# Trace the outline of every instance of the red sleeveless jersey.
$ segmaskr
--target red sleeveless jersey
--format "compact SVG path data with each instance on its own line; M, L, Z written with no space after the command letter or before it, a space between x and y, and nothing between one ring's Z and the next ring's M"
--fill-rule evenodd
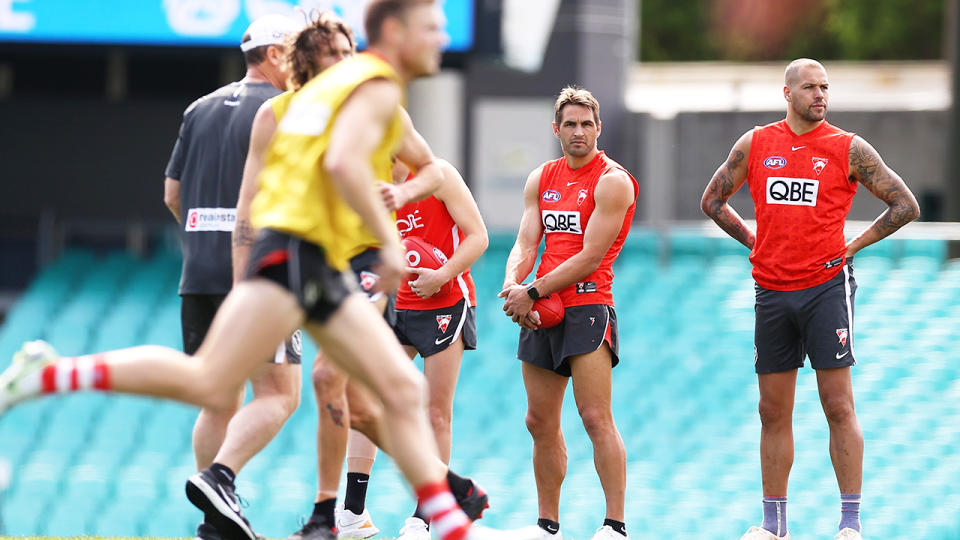
M598 268L587 277L558 291L565 307L594 304L614 305L611 287L613 278L612 264L619 254L629 230L635 210L635 205L639 187L635 179L620 165L608 157L601 150L592 161L576 170L569 168L565 157L544 163L539 183L539 205L545 238L545 248L536 274L538 279L583 249L583 236L595 207L594 192L599 179L604 173L612 169L618 169L626 173L634 184L634 199L626 213L620 232L603 258Z
M815 129L802 135L795 135L784 120L754 129L749 158L747 180L756 211L757 228L755 245L750 255L754 279L763 288L783 291L804 289L824 283L841 271L846 247L844 232L845 220L857 189L857 183L849 179L849 148L854 134L835 127L824 121Z
M396 212L396 224L401 237L412 236L419 236L440 250L449 258L458 247L465 235L460 231L443 202L432 196L420 201L407 204ZM467 298L470 306L476 306L475 286L468 268L455 278L450 292L445 295L438 294L424 299L414 294L406 280L402 280L397 294L396 309L430 310L446 308L454 305L462 299Z

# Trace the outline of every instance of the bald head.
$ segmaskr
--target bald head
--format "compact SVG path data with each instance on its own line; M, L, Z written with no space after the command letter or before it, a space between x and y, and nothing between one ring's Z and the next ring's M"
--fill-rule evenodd
M812 67L817 68L825 73L826 71L822 64L815 60L807 58L802 58L792 61L785 70L784 81L786 86L791 87L798 83L801 77L801 73L804 68Z

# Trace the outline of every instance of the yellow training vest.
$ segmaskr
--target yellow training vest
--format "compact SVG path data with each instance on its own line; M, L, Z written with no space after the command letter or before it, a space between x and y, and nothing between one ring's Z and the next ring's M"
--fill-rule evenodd
M274 112L275 122L278 125L286 112L289 108L291 102L295 94L293 90L288 90L288 91L273 97L268 100L273 111Z
M402 82L389 64L373 54L361 53L332 66L310 81L295 93L268 148L264 168L260 176L260 189L252 204L251 217L255 229L269 228L287 233L323 247L328 265L339 271L346 270L350 259L369 248L379 246L380 242L363 223L360 217L340 196L335 185L322 165L331 132L343 103L363 82L380 78L389 79L402 87ZM400 145L404 129L399 107L370 159L377 179L391 182L392 157Z

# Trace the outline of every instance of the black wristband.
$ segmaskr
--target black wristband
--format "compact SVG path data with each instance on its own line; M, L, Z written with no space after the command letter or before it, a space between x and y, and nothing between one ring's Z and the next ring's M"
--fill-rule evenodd
M539 299L540 298L540 294L536 287L532 285L529 285L526 289L528 296L535 301Z

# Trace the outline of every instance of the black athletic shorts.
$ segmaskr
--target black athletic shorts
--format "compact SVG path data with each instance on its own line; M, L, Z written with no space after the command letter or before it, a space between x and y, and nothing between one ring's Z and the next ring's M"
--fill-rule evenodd
M394 325L396 320L395 305L395 297L389 294L385 295L381 292L374 292L374 288L379 281L380 276L374 272L374 267L379 261L379 249L374 248L370 248L350 259L350 266L362 291L366 294L371 302L375 302L386 295L387 302L383 314L384 318L390 326Z
M452 307L430 310L396 309L396 321L393 326L394 332L401 344L412 346L425 358L443 351L461 336L465 350L475 350L477 342L475 306L467 306L466 300L462 299Z
M300 306L305 310L307 319L321 323L325 322L351 293L358 292L357 282L352 272L339 272L328 266L323 249L319 246L282 232L269 229L260 230L252 251L247 276L251 277L258 276L272 281L285 288L295 295Z
M569 357L594 352L606 341L611 351L611 368L619 363L618 350L618 331L616 315L613 306L595 304L565 308L563 321L555 327L533 331L521 327L517 356L520 360L568 377L572 375L569 363Z
M783 372L801 368L804 364L804 357L809 355L811 366L815 369L846 367L856 364L853 349L853 334L854 298L857 287L853 274L852 260L848 260L839 274L826 282L810 288L793 291L773 291L755 285L756 297L755 348L755 369L758 374Z
M189 355L195 354L204 340L216 313L226 296L227 295L186 294L181 296L181 318L184 352ZM301 331L298 329L279 347L271 360L275 363L283 363L300 364L302 348Z

